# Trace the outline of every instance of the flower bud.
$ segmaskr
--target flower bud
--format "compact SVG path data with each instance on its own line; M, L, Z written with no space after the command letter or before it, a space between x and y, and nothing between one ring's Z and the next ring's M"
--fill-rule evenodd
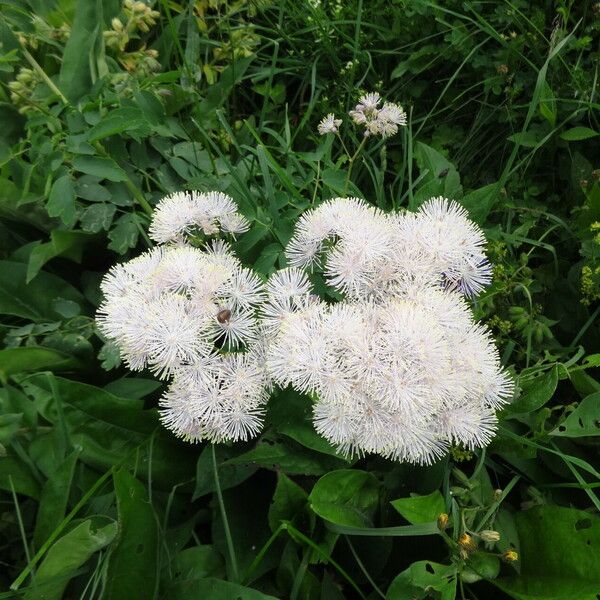
M115 17L111 20L111 25L114 31L121 32L123 29L123 25L119 18Z
M500 533L494 530L483 530L479 532L479 534L482 540L486 542L497 542L501 539Z
M503 493L503 490L499 489L495 489L494 492L493 497L494 495L494 501L496 502L500 501L501 498Z
M512 549L508 549L510 550L506 550L502 555L502 559L506 562L509 563L517 561L519 557L518 553L514 550Z
M449 515L445 513L440 513L437 519L437 526L440 531L444 531L446 528L448 524L449 519Z
M458 539L458 543L461 550L468 554L476 550L476 543L470 535L466 533L462 533Z

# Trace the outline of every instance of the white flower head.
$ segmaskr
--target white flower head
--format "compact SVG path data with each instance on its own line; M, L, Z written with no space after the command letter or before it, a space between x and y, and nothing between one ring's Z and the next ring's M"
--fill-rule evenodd
M340 125L342 124L342 119L336 119L334 113L329 113L319 123L317 128L320 135L325 135L329 133L338 133Z
M237 206L231 197L221 192L213 191L205 193L194 191L187 192L177 192L165 197L159 201L153 214L149 232L151 238L160 244L185 242L192 234L201 233L206 236L216 235L221 231L232 234L242 233L248 230L250 225L247 219L237 211Z
M399 126L406 126L407 122L407 118L406 114L401 106L397 104L389 102L385 102L381 108L380 104L382 100L378 93L369 93L362 96L354 109L348 112L355 124L363 126L365 136L376 135L386 138L391 136L397 133Z

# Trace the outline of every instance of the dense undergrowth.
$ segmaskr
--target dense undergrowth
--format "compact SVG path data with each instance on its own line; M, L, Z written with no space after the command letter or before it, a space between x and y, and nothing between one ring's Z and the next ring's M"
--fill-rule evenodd
M127 0L1 0L0 5L0 381L0 598L280 598L333 600L340 598L492 598L594 600L600 592L599 440L600 412L598 301L600 297L600 193L598 73L600 4L588 1L379 1L159 0L151 5ZM385 210L415 208L434 195L457 199L486 232L495 283L473 302L476 316L493 329L505 365L511 368L518 386L517 399L502 412L498 436L484 452L470 452L458 447L432 467L417 467L372 457L345 461L310 426L310 399L285 389L270 399L266 430L256 441L232 445L191 445L177 440L160 426L155 408L162 389L150 374L132 377L122 366L115 348L101 339L94 323L101 276L112 264L150 247L147 229L152 207L161 196L180 189L220 190L234 197L252 227L234 246L239 257L265 276L285 264L283 251L298 215L326 198L356 195ZM388 140L370 139L360 157L353 161L333 136L318 136L316 126L326 112L344 116L364 91L375 91L407 110L408 126ZM348 145L360 145L349 125L344 131Z

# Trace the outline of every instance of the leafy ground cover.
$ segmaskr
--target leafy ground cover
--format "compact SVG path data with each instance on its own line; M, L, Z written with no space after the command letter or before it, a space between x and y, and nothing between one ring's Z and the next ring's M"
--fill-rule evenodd
M525 600L595 600L600 592L599 452L600 410L598 303L600 296L600 194L598 74L600 4L592 2L506 0L502 2L219 0L137 2L114 0L3 0L0 4L0 382L0 598L336 599L341 598L513 598ZM519 388L516 400L502 412L498 436L484 452L470 452L458 447L432 467L417 467L372 457L343 460L310 426L310 399L284 389L271 398L265 432L254 442L232 445L188 445L161 428L156 411L161 385L148 374L133 376L120 363L118 353L99 336L94 324L101 276L111 265L149 247L147 228L153 204L163 195L179 189L220 190L233 196L252 227L236 244L237 255L265 276L284 264L283 250L297 216L323 199L355 194L386 210L417 207L431 196L444 195L460 202L487 233L495 281L474 303L476 316L491 327ZM360 141L349 127L342 129L349 152L332 136L318 136L316 125L329 111L343 117L364 91L376 91L407 110L408 126L390 140L370 140L357 160L351 158Z

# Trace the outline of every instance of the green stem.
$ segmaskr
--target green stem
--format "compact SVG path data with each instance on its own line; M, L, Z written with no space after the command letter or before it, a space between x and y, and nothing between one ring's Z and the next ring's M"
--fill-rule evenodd
M234 580L237 584L239 580L237 560L234 547L224 502L218 473L218 467L216 458L215 445L211 443L213 470L216 492L222 519L231 565Z
M24 48L21 49L26 59L37 73L41 76L44 81L48 86L61 100L67 106L69 103L67 99L61 91L45 72L43 69L31 54Z
M346 195L352 171L353 165L356 159L359 155L363 148L366 142L367 137L363 137L363 138L356 151L353 156L349 160L349 165L344 187L344 196Z

